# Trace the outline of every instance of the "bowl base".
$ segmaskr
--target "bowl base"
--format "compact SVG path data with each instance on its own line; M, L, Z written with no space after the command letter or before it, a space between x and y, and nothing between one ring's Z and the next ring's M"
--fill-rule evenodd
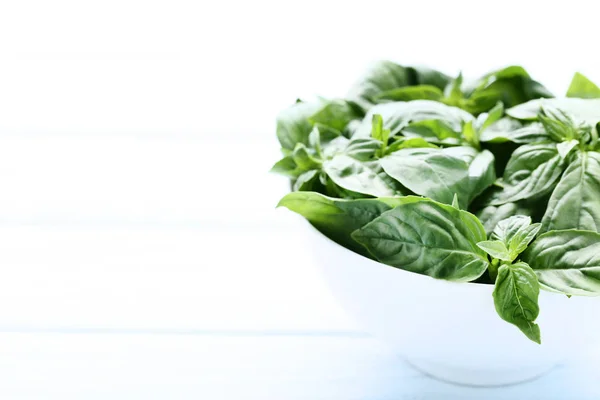
M498 369L494 370L476 369L447 365L433 361L418 359L409 359L405 358L405 361L415 369L435 379L449 383L466 386L485 387L493 387L514 385L534 380L544 375L557 366L555 365L546 365L515 369Z

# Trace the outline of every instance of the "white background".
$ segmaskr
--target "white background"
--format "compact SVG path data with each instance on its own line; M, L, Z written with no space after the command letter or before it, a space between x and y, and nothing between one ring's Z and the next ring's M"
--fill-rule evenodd
M561 95L576 69L600 81L600 58L597 51L598 12L590 2L486 1L193 1L114 1L2 1L0 9L0 330L14 332L201 332L326 333L353 334L357 329L336 305L310 264L297 217L273 207L286 189L286 181L266 173L279 154L274 129L275 114L299 97L342 95L370 61L384 58L407 64L426 64L450 73L471 76L509 64L523 64L533 76Z

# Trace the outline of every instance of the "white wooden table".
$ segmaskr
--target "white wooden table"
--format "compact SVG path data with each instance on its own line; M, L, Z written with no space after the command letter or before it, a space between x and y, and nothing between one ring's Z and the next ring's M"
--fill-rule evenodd
M591 400L600 397L597 367L589 369L581 365L562 366L537 381L507 388L485 389L461 387L436 381L413 370L368 336L352 333L328 334L324 332L312 334L292 334L196 333L189 332L180 334L124 333L0 333L0 395L4 399L255 399L320 399L335 400L474 399L522 399Z

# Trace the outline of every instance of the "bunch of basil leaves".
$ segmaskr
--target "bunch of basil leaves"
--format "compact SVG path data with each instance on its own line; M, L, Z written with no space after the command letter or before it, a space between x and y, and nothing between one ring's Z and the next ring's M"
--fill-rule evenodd
M273 171L291 177L293 190L278 203L302 215L324 234L349 249L394 267L448 281L494 283L493 298L498 315L519 328L529 339L541 344L540 327L534 322L539 315L538 298L540 289L571 295L600 295L600 145L597 134L600 121L600 88L577 72L564 98L556 98L521 67L513 66L489 73L471 83L428 68L407 67L386 61L375 64L352 88L345 98L307 102L299 101L277 117L277 133L284 157L273 166Z

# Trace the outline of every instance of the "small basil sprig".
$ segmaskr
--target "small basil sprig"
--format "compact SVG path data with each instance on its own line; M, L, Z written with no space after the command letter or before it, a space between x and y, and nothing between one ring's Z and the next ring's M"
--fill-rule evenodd
M524 251L540 230L541 224L532 224L531 216L515 215L499 222L492 233L490 240L479 242L478 246L496 259L503 261L512 262Z
M493 258L488 272L495 283L493 295L496 311L502 319L517 326L528 338L541 344L540 327L534 322L539 314L538 298L539 294L539 285L537 277L532 268L525 262L514 262L517 258L527 247L537 234L541 227L539 223L533 225L530 217L518 215L503 220L498 223L491 236L491 240L479 242L477 246L488 253Z

